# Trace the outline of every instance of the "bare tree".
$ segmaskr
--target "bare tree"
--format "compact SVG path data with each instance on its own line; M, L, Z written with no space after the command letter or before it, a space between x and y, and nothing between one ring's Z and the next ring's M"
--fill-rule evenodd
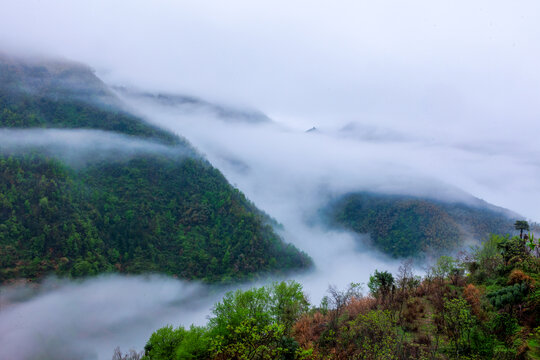
M112 360L139 360L143 357L144 353L143 351L139 352L139 353L132 349L124 355L121 351L119 347L116 347L113 354Z

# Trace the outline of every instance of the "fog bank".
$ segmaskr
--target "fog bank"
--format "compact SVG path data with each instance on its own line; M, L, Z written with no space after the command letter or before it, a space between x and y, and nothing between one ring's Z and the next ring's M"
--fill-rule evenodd
M159 276L136 277L116 276L103 276L82 281L74 281L50 279L42 286L34 287L30 285L8 286L0 288L0 357L4 359L111 359L114 347L119 346L124 350L132 348L140 351L154 330L168 324L203 324L217 295L210 293L204 286Z
M106 160L110 161L127 160L136 156L148 154L156 154L178 158L188 156L195 156L193 150L184 146L168 146L152 141L108 131L84 129L52 129L30 128L26 129L0 128L0 152L11 154L23 154L33 150L38 153L56 157L73 166L83 166L88 163Z

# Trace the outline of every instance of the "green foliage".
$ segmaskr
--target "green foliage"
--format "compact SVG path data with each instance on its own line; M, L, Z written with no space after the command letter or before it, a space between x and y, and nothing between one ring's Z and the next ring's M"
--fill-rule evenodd
M145 346L145 355L141 358L144 360L197 359L207 359L210 353L211 344L211 340L207 331L205 328L192 326L188 331L181 327L174 329L170 326L166 326L153 333Z
M503 259L500 248L500 244L505 241L506 237L501 235L491 234L486 241L482 242L481 246L475 248L474 251L473 256L475 259L475 266L486 270L486 276L493 274L498 267L503 264ZM473 271L477 269L474 267Z
M540 260L530 254L522 260L531 263L531 272L526 272L520 263L511 263L504 267L504 277L496 274L481 281L473 274L455 283L455 270L464 267L471 268L470 263L476 263L475 272L487 272L486 266L491 266L489 259L498 258L504 250L496 246L506 238L494 236L472 254L462 258L459 263L451 257L440 257L434 270L421 281L407 282L414 277L411 267L403 266L398 276L398 290L384 301L370 297L363 297L356 283L341 291L332 286L320 307L309 309L298 283L281 283L266 287L228 293L216 307L205 331L211 343L204 343L204 348L210 350L206 359L336 359L540 359L540 338L539 323L540 303L535 281L539 278L538 265ZM369 287L373 295L381 296L383 288L390 289L394 283L392 274L386 271L376 271L371 277ZM504 299L511 295L511 301L501 300L502 306L496 307L497 298ZM437 281L433 281L433 274L437 275Z
M439 257L435 265L431 270L433 276L440 278L445 278L449 276L453 273L458 269L457 265L457 261L453 258L449 256L443 256L445 255Z
M508 286L487 294L487 298L490 300L491 304L497 308L501 308L508 305L513 305L522 301L527 294L529 290L528 284L524 283L517 283L511 286Z
M512 263L521 261L528 256L528 253L525 246L525 241L518 237L513 237L505 236L498 244L498 248L500 249L505 265Z
M15 91L0 86L0 126L8 128L51 128L96 129L118 132L123 134L153 139L169 144L187 144L184 140L166 131L149 124L130 114L110 107L104 108L92 103L90 99L83 100L71 99L69 97L53 98L20 91Z
M519 231L520 231L520 238L524 237L523 236L523 231L529 231L530 228L528 222L523 220L517 220L514 225L514 228Z
M374 245L382 251L395 257L404 257L419 256L426 252L440 254L459 245L467 236L472 235L479 239L486 237L491 233L506 233L512 228L512 221L502 214L490 209L471 206L459 203L447 203L409 196L387 195L364 192L348 194L329 206L326 210L331 221L359 233L369 233ZM466 229L466 233L461 229Z
M511 337L516 331L519 327L517 319L508 313L497 313L490 322L488 326L493 334L501 341L505 343L510 343Z
M244 320L251 319L252 324L261 328L273 323L279 323L285 326L284 329L285 334L288 334L292 325L302 313L306 311L309 304L303 293L301 285L293 281L285 282L275 283L268 287L254 288L245 291L239 290L227 293L224 297L222 301L215 305L213 312L213 316L210 320L210 325L215 333L222 335L227 335L229 328L237 328Z
M270 286L250 289L245 291L239 290L227 293L221 302L216 305L207 327L203 328L193 327L188 331L181 328L174 330L170 326L157 330L151 337L145 347L145 360L176 359L280 359L287 360L302 359L306 353L301 350L297 342L290 336L292 324L308 309L308 303L302 291L301 285L293 281L276 283Z
M386 271L379 272L378 270L375 270L375 274L371 275L368 283L368 287L372 295L376 297L381 296L383 299L386 298L391 291L394 286L394 278L392 274Z
M0 126L14 128L69 128L106 130L157 142L170 148L170 154L137 154L105 160L98 154L89 154L90 159L73 168L37 148L13 155L3 149L0 158L0 282L16 278L37 278L50 273L77 277L115 271L128 273L157 272L211 282L227 282L269 272L279 272L311 266L311 260L291 245L284 244L269 224L271 220L228 183L221 173L198 156L186 157L195 153L184 140L121 110L105 85L85 66L70 64L56 64L52 71L48 65L24 64L0 58ZM174 155L178 148L182 144L183 154Z
M349 354L348 358L363 359L397 359L397 349L399 345L396 329L396 324L389 311L374 310L365 314L361 314L353 320L345 324L340 331L340 335L337 344L338 347L349 348L352 350Z
M257 321L253 318L249 318L244 320L235 327L229 326L229 332L225 335L218 335L213 338L211 350L215 359L261 360L266 359L270 360L277 359L287 360L299 359L300 357L298 344L290 337L285 337L284 324L272 323L262 326L257 325Z
M460 298L445 300L443 318L444 330L450 341L453 353L457 356L461 353L468 351L471 347L471 334L476 321L470 310L469 306L465 300Z
M108 161L97 161L79 169L71 169L53 158L36 155L28 155L20 157L0 157L0 250L2 265L0 280L21 277L38 277L50 272L78 277L111 271L119 271L133 273L155 271L208 281L245 278L255 273L278 271L309 266L311 260L289 245L285 245L266 222L265 215L261 213L215 169L198 159L150 155L112 162Z
M527 355L533 360L540 360L540 327L538 327L533 330L527 343L528 344L529 350Z

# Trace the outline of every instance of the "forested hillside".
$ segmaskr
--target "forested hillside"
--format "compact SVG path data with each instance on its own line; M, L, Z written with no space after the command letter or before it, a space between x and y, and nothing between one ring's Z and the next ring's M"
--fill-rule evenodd
M26 62L21 60L5 57L0 54L0 123L2 127L31 128L37 127L46 128L98 129L157 140L170 144L182 143L187 146L187 142L172 134L147 123L123 110L120 103L101 81L93 74L91 70L83 65L57 62Z
M426 198L398 195L390 195L364 192L348 194L331 203L323 212L330 223L336 226L342 226L358 233L366 233L370 235L373 245L380 250L394 257L406 257L423 255L426 253L439 254L444 251L453 250L467 241L473 240L480 241L492 233L504 233L512 230L514 220L502 210L486 204L475 205L464 203L449 203Z
M48 128L107 130L102 133L72 133L76 143L87 143L83 155L75 156L80 149L75 146L62 147L62 139L50 139L50 145L35 145L32 136L19 146L16 138L0 145L0 281L19 278L36 278L52 273L69 276L82 276L114 271L128 273L161 272L189 279L202 279L206 281L229 281L267 272L283 272L310 267L312 260L292 246L284 244L269 224L270 219L227 182L223 175L195 152L186 141L168 132L153 126L117 107L117 101L88 68L66 64L44 65L3 59L0 63L0 79L5 80L0 87L0 127L13 129ZM113 143L108 151L96 150L90 135L113 142L118 138L145 145L143 150L122 149L123 143ZM6 136L16 137L23 133L9 132ZM45 132L40 136L56 136L51 132Z
M117 348L113 360L217 359L366 359L371 360L442 359L540 359L540 246L532 235L524 238L494 235L481 245L457 259L444 256L422 277L414 274L412 263L404 261L396 274L382 270L373 272L366 289L362 284L351 284L348 289L329 288L328 294L319 305L310 306L300 284L295 282L276 283L266 287L228 293L221 302L217 303L206 326L188 328L168 326L153 332L143 351L124 354Z

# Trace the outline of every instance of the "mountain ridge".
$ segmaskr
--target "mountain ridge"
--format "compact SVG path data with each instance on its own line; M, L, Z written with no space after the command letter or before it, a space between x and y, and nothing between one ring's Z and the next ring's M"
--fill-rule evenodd
M17 61L0 59L0 78L9 80L0 85L0 111L1 136L15 138L0 145L0 281L4 282L19 278L39 279L48 274L77 277L107 272L135 273L156 272L210 282L227 282L250 278L264 274L306 269L311 266L310 258L290 244L285 244L269 224L268 216L258 209L184 139L155 126L124 110L119 100L87 66L62 62L44 65L39 62ZM40 136L49 136L51 141L37 141Z
M513 232L513 222L520 217L511 211L488 203L472 196L473 202L456 201L452 202L433 198L409 195L386 194L364 191L345 194L331 201L322 211L324 217L331 226L343 227L361 234L369 234L374 247L394 257L412 257L435 256L454 251L468 243L479 243L490 234Z

